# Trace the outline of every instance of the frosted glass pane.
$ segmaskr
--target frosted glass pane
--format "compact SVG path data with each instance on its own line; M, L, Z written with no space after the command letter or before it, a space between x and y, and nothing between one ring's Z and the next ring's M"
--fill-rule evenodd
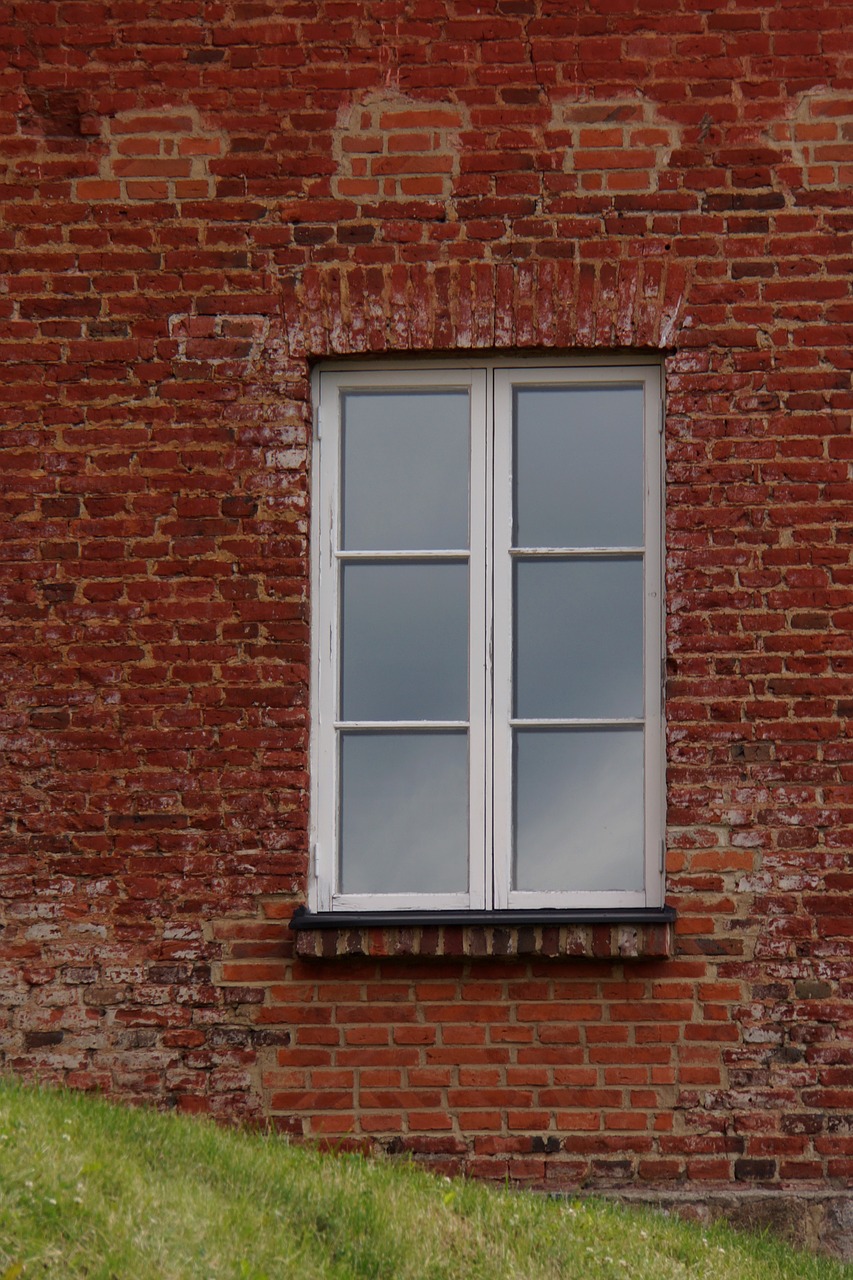
M640 559L526 559L515 562L514 619L514 714L522 719L638 717L643 716L643 567Z
M342 568L342 718L349 720L468 720L468 566L464 563L385 563L379 564L349 563Z
M514 887L519 890L562 891L642 890L644 882L643 763L643 730L639 728L611 730L516 730L514 819L515 823Z
M468 777L467 736L465 732L396 733L342 733L341 756L340 883L344 893L447 893L468 890Z
M643 470L644 414L642 385L628 385L600 387L568 386L518 388L515 393L514 446L515 546L523 547L643 546L644 474Z
M409 391L391 392L348 393L344 396L342 461L343 547L352 550L415 550L468 548L469 440L469 397L467 391Z

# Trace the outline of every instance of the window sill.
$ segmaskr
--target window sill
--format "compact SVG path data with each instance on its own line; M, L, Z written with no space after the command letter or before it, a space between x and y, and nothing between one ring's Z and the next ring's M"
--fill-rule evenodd
M291 928L296 934L296 954L303 958L423 956L470 957L508 956L579 957L619 960L668 957L672 954L675 913L672 908L611 910L471 911L424 912L310 912L301 906L291 919Z

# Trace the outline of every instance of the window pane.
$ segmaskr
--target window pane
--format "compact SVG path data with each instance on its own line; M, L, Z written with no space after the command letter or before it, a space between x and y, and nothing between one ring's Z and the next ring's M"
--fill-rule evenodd
M468 890L468 777L467 736L466 732L342 733L341 754L340 884L343 893L448 893Z
M468 720L468 565L463 563L385 563L380 564L350 563L342 567L342 718L349 720Z
M515 546L524 547L643 546L643 392L641 384L614 386L539 386L515 390L514 461Z
M514 856L514 889L534 891L640 891L643 887L643 733L641 728L567 730L518 730L515 739Z
M515 563L514 604L514 714L521 718L577 718L642 717L643 711L643 566L640 559L548 559L524 559Z
M344 395L343 420L342 546L350 550L411 550L457 549L468 548L469 424L469 397L467 391L414 391L397 393L351 392Z

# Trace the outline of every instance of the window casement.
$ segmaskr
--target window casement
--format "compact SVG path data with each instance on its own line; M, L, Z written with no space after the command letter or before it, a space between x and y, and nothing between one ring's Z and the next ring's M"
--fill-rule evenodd
M313 475L312 908L313 912L595 910L661 907L663 900L661 509L661 369L636 357L604 362L518 359L324 367L316 373L317 424Z

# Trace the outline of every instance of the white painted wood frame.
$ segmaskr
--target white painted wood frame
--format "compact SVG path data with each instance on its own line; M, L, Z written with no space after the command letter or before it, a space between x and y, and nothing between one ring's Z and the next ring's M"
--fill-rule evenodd
M620 357L613 360L502 358L480 361L424 360L324 366L314 375L316 421L312 484L312 661L311 814L312 873L308 903L313 911L353 911L495 909L660 907L663 903L663 845L664 787L662 712L662 372L658 360ZM520 554L512 546L512 434L513 388L528 386L601 386L616 383L642 386L644 405L644 545L619 548L527 548L521 555L558 558L623 555L643 559L644 708L642 718L605 721L535 721L536 726L642 725L644 739L644 776L643 891L591 891L523 892L512 887L512 729L523 724L512 717L512 560ZM344 894L338 891L339 737L344 730L370 732L385 728L401 732L446 728L464 729L468 736L469 780L468 892L448 894ZM469 568L469 716L467 721L346 722L339 717L340 565L354 561L383 562L429 559L467 561ZM340 516L342 397L349 391L411 391L466 390L471 408L469 548L434 551L346 551L341 547Z

